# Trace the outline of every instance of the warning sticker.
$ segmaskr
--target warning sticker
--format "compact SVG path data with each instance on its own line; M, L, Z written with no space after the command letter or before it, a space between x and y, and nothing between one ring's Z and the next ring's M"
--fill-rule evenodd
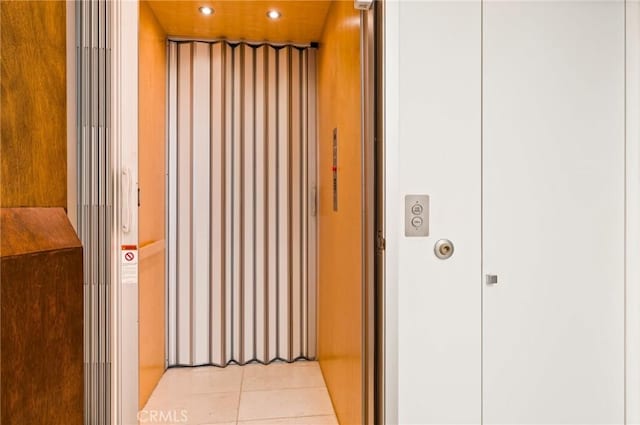
M138 251L136 245L122 245L121 254L121 279L123 284L136 284L138 271L137 267L138 261Z

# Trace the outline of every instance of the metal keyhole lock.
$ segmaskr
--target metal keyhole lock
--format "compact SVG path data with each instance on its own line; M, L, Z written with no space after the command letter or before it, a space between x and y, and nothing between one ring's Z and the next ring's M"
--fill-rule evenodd
M434 248L434 252L436 256L440 259L448 259L453 255L454 251L454 245L450 240L446 239L441 239L436 242Z

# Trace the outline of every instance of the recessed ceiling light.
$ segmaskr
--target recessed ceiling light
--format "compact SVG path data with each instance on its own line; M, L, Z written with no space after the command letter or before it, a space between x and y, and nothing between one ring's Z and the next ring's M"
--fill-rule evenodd
M207 16L210 15L211 15L214 13L214 9L211 7L207 6L203 6L199 8L200 13Z
M271 19L275 20L281 17L281 13L279 11L275 10L271 10L267 12L267 16Z

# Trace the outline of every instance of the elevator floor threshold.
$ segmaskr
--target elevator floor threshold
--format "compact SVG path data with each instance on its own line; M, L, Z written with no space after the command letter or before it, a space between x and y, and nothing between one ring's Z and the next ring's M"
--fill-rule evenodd
M163 376L143 410L139 414L139 424L206 425L212 424L239 425L338 425L318 362L300 361L291 364L283 363L274 363L266 366L262 365L230 366L223 368L205 366L192 368L171 368Z

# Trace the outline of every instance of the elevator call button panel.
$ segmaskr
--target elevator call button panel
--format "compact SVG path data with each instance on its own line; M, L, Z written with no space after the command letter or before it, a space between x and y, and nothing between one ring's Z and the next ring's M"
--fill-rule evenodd
M429 235L429 195L405 195L405 237L425 237Z

